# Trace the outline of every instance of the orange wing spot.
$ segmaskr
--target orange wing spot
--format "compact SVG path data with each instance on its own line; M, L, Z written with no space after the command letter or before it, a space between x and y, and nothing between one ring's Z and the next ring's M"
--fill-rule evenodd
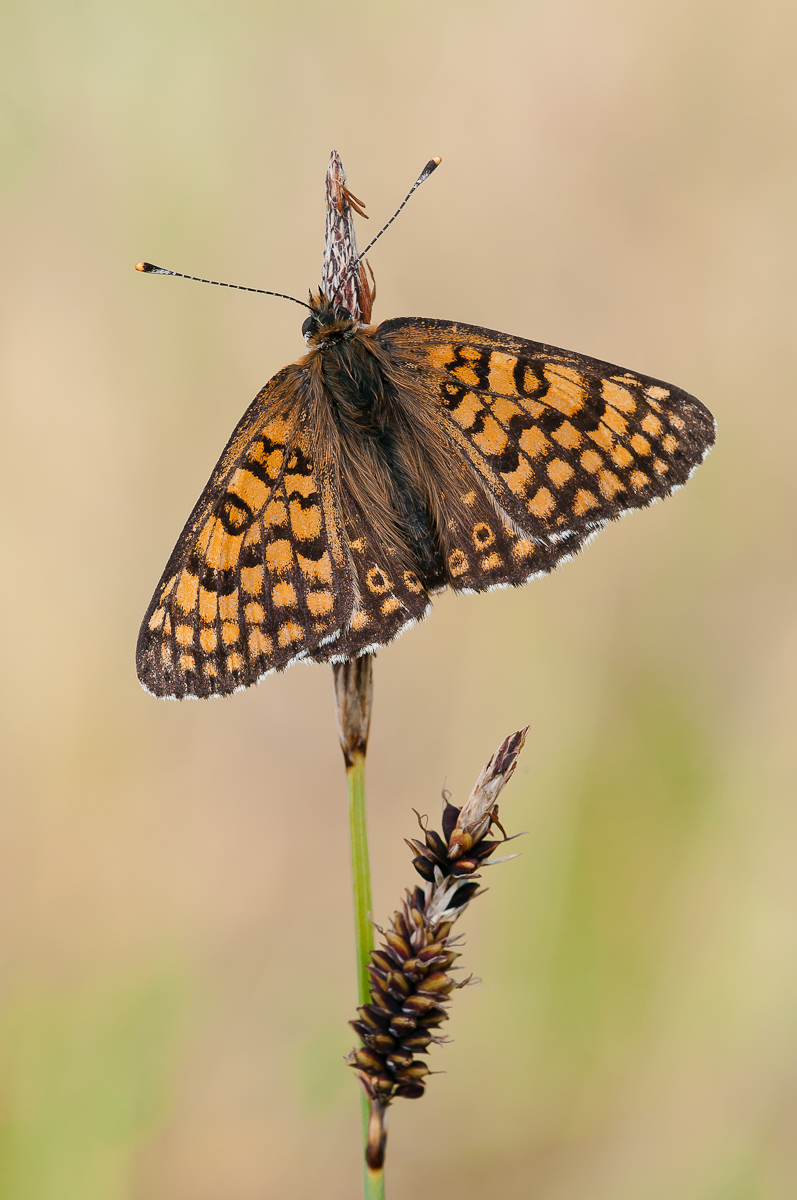
M467 507L471 507L475 504L476 500L476 491L470 491L462 497L463 504Z
M285 488L288 496L297 495L302 495L305 499L317 494L317 484L313 473L309 472L305 474L296 473L285 476Z
M662 440L662 447L667 454L672 454L678 445L677 439L673 435L668 433Z
M591 509L599 505L598 499L589 491L585 489L579 489L576 494L573 506L573 511L576 516L580 516Z
M265 618L265 614L262 605L256 602L249 602L245 608L245 620L249 623L256 624L264 622Z
M428 358L432 367L442 370L446 369L452 361L454 357L453 348L450 344L441 344L431 348L428 353Z
M528 456L535 457L547 453L552 449L550 442L542 430L537 427L534 427L523 431L520 440L520 447Z
M371 592L378 595L384 593L390 589L392 585L379 567L372 567L368 572L366 576L366 584Z
M661 420L652 413L647 413L640 423L641 428L647 433L652 436L656 436L660 434L663 427Z
M232 568L237 564L242 537L228 534L219 520L216 519L205 555L205 561L209 567L219 570L224 570Z
M617 434L625 434L627 430L627 421L613 406L609 406L605 409L600 421Z
M261 538L259 522L255 521L244 535L243 545L247 548L260 543Z
M501 472L502 477L513 494L518 497L524 497L528 492L535 479L535 475L530 464L527 459L523 458L519 462L517 469L511 472Z
M349 544L351 549L361 553L364 551L364 542L362 538L358 537L358 538L350 540Z
M173 576L167 583L164 587L161 596L161 600L165 599L171 592L176 582L177 578L176 576Z
M607 470L603 470L598 473L599 488L602 494L605 498L610 499L619 491L624 490L624 486L614 473Z
M423 588L417 576L414 572L408 570L404 572L403 578L406 587L413 593L418 594L422 592Z
M237 589L228 595L219 596L219 613L223 621L237 621L238 617L239 598Z
M542 487L535 494L528 504L529 511L534 515L541 518L546 516L552 511L555 506L555 501L549 489Z
M614 464L621 469L626 467L633 462L633 457L624 445L618 444L611 450L611 458Z
M163 626L163 631L164 635L171 635L172 629L172 624L170 616L166 614Z
M667 398L669 394L669 389L659 386L649 386L646 390L646 395L653 400L662 400Z
M466 572L468 568L468 561L466 555L460 549L455 549L448 555L448 565L451 576L457 577Z
M605 401L614 408L628 414L632 413L636 410L637 402L630 391L613 380L604 380L602 384L602 395Z
M329 613L333 610L334 604L334 595L330 590L324 589L317 589L307 593L306 599L307 607L313 616L321 616Z
M472 392L467 392L462 397L456 408L451 410L451 414L455 421L464 429L470 428L479 413L483 411L484 406L478 396Z
M195 670L195 660L193 655L188 653L184 653L180 655L179 661L179 665L182 671L187 672Z
M266 548L266 563L270 572L282 572L288 570L292 566L293 558L291 546L287 540L281 539L268 544Z
M464 364L460 364L453 368L450 372L459 382L469 387L475 387L479 386L479 376L473 368Z
M517 359L501 351L493 351L490 356L489 363L489 390L494 393L501 393L505 395L512 396L517 394L517 388L514 379L514 369Z
M651 447L649 442L638 433L633 435L630 440L630 444L635 453L644 456L651 453Z
M254 512L260 510L265 504L271 489L266 486L259 478L244 468L239 468L234 473L227 488L240 498Z
M614 444L615 439L614 434L607 426L602 423L594 430L589 431L587 435L594 444L605 451L609 451Z
M504 565L502 557L498 553L494 553L481 559L481 570L488 571L496 569Z
M281 450L273 450L265 459L264 465L266 473L270 479L275 480L278 478L283 467L285 459L284 454Z
M526 395L530 395L539 388L541 384L541 380L539 375L532 366L528 365L524 367L523 376L523 390Z
M163 623L165 615L165 611L162 607L155 610L150 619L147 627L152 631L158 630Z
M279 627L278 634L278 643L281 648L285 648L292 643L301 640L304 636L304 632L301 626L294 622L289 621L284 623Z
M561 459L555 459L548 464L547 471L548 477L555 486L560 487L567 483L572 477L574 473L573 468Z
M591 473L598 471L605 464L602 456L595 451L590 449L583 452L580 458L581 465L586 470Z
M272 591L272 601L275 607L294 607L297 602L296 592L293 586L287 582L282 582L275 585Z
M650 481L649 477L646 474L639 470L634 470L630 476L631 486L637 491L642 491L649 485Z
M229 646L238 641L240 634L240 629L238 624L234 622L223 622L221 633L224 644Z
M264 577L264 568L262 564L251 567L245 567L241 569L240 578L242 591L250 595L258 595L263 591Z
M191 625L183 624L178 624L175 629L175 636L177 641L181 646L186 647L192 644L194 639L194 630Z
M213 662L204 662L202 669L204 675L209 678L215 678L218 674L217 668Z
M290 434L290 429L289 422L283 417L274 417L268 422L263 431L266 437L273 443L282 444L286 443Z
M565 421L551 436L565 449L572 449L577 447L581 441L581 434L569 421Z
M482 550L487 548L495 542L495 532L485 522L480 522L475 525L473 529L472 536L474 545L477 550Z
M292 501L290 505L290 511L291 527L295 536L301 540L314 540L321 532L322 524L320 507L316 506L308 508L302 508L298 502Z
M401 607L401 602L396 596L390 596L385 599L380 606L380 610L383 615L388 615Z
M232 651L227 656L226 662L228 672L232 673L240 671L243 667L243 659L240 653L236 651Z
M502 396L488 397L493 414L500 422L505 425L509 424L513 417L522 416L523 410L514 402Z
M287 509L285 503L281 500L272 500L266 507L264 513L264 520L266 525L271 527L280 526L286 523L288 519Z
M512 553L515 558L526 558L532 555L535 551L535 545L529 538L518 538L512 547Z
M351 621L351 628L355 631L360 631L369 623L370 619L364 610L359 609L354 612Z
M202 621L209 624L215 620L218 606L218 599L216 593L210 590L204 588L200 588L199 595L199 614Z
M217 635L214 629L208 628L203 628L200 632L200 646L204 653L209 654L214 652L218 643Z
M679 431L683 431L685 428L685 423L682 418L681 418L675 414L671 413L668 418L671 425Z
M204 525L197 538L196 547L198 554L204 555L208 545L213 530L214 520L212 517Z
M653 469L657 474L662 475L666 473L669 468L667 463L657 457L653 462Z
M557 364L546 366L543 373L551 386L545 398L547 404L553 407L568 418L583 409L585 392L581 373L575 369Z
M175 597L176 602L183 612L188 613L194 609L197 599L199 587L199 581L197 576L193 575L186 571L181 574Z
M262 630L256 628L249 631L247 642L250 656L254 657L265 656L270 656L273 652L273 644L270 638L262 632Z
M501 454L507 444L508 439L506 433L493 417L489 416L484 420L482 431L473 435L473 441L485 454L494 455Z
M317 560L306 558L301 555L297 555L297 562L304 578L309 582L332 583L332 570L330 557L328 551L324 551L323 555Z

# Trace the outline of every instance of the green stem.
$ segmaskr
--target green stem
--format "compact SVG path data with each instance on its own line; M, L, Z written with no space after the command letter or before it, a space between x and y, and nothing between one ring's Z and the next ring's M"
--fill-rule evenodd
M373 689L373 654L364 654L352 660L333 664L333 677L338 728L346 769L348 786L358 992L359 1007L370 1003L370 978L367 970L373 946L373 929L370 918L372 908L365 803L365 760L370 724ZM368 1162L384 1162L385 1134L383 1107L375 1100L370 1104L364 1091L361 1098L365 1200L384 1200L384 1168L369 1167Z
M372 909L365 799L365 755L363 750L355 750L347 770L354 911L358 993L358 1004L362 1006L370 1002L370 979L367 968L374 942L370 916ZM384 1200L384 1169L374 1171L364 1164L364 1200ZM361 1108L364 1152L367 1144L370 1108L368 1099L363 1091L361 1095Z
M358 1005L370 1003L370 979L367 968L374 941L370 915L372 910L370 874L366 819L364 778L365 754L358 750L353 753L351 766L347 767L347 779L349 791L349 809L355 926L355 936L358 990Z

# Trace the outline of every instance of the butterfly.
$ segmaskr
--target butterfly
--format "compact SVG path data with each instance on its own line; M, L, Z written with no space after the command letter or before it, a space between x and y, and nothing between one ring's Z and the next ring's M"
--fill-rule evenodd
M462 322L404 316L369 325L372 292L353 238L352 210L363 213L334 154L327 182L327 237L322 288L311 297L302 330L308 347L305 357L279 371L260 391L234 430L172 553L144 618L137 646L138 678L149 693L176 699L230 694L298 661L340 663L381 647L426 616L432 595L447 587L459 592L482 592L544 576L581 549L608 521L666 496L685 483L715 441L714 418L699 400L666 382L587 356Z

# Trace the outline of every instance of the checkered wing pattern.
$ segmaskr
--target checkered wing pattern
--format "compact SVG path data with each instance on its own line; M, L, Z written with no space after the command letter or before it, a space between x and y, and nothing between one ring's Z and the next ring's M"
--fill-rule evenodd
M387 641L424 613L429 600L413 572L400 567L389 539L379 540L370 528L358 500L340 473L341 451L329 415L329 399L313 387L312 373L299 364L279 372L256 398L236 428L174 550L143 621L136 653L140 681L153 694L170 698L202 697L233 692L296 660L349 657L376 643Z
M458 491L443 498L444 552L449 585L459 590L481 590L504 584L516 584L553 569L609 520L661 498L683 485L714 443L715 429L712 416L697 399L669 384L596 359L478 327L430 319L402 318L383 322L376 335L390 357L403 365L410 390L463 465Z

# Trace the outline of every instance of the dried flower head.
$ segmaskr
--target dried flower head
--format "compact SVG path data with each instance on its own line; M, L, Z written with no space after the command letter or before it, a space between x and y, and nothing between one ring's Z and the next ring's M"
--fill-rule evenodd
M513 772L528 729L523 729L505 740L480 775L466 804L460 810L445 799L441 834L428 828L426 819L417 814L424 838L406 841L414 855L413 866L426 883L409 890L387 929L380 929L383 944L370 955L371 1002L358 1009L359 1018L351 1023L362 1041L362 1047L351 1052L347 1061L355 1068L372 1106L373 1143L369 1136L369 1166L378 1167L384 1147L384 1132L381 1114L394 1097L419 1098L424 1092L429 1068L421 1058L432 1044L444 1041L437 1031L448 1015L448 1001L453 991L473 981L471 977L458 982L450 976L458 955L459 938L450 936L453 924L480 890L478 871L505 840L487 840L490 827L497 824L497 797Z

